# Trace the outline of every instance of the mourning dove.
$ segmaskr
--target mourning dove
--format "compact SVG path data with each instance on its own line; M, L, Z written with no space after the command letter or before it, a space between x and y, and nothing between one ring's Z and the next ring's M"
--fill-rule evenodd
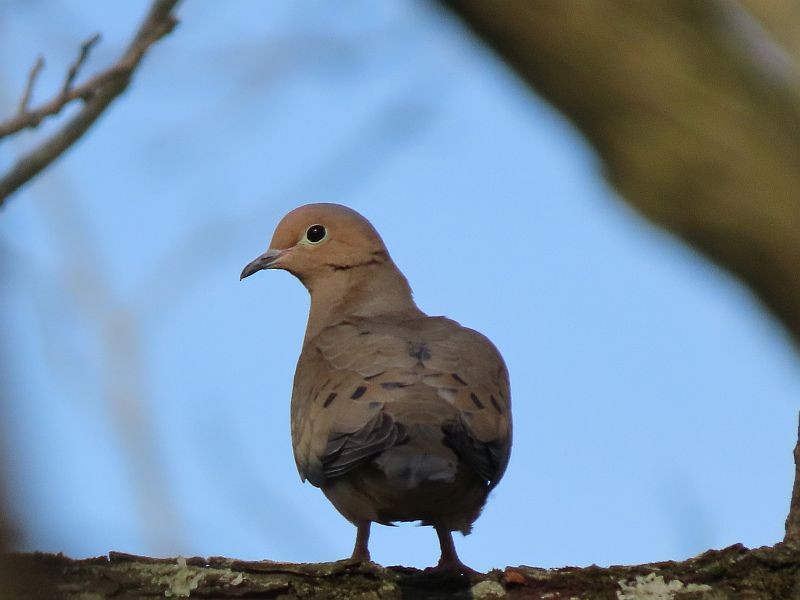
M243 268L241 279L263 269L283 269L295 275L310 292L311 304L305 336L294 379L291 406L291 431L295 460L302 480L319 487L336 509L358 529L352 559L369 560L368 540L371 524L416 521L435 527L442 551L436 570L472 572L458 559L451 532L469 533L489 494L502 477L508 462L511 444L510 390L507 370L500 353L486 337L447 318L426 316L415 304L407 281L390 257L381 238L368 220L350 208L334 204L310 204L291 211L280 221L267 251Z

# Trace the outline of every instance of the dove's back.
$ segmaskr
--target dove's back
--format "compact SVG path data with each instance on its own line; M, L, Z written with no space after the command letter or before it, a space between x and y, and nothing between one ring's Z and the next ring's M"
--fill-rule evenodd
M352 522L420 521L467 533L480 512L490 490L499 482L508 461L511 441L510 397L507 370L499 353L486 337L449 319L408 313L367 318L349 317L326 328L305 343L297 366L292 401L292 435L296 462L302 478L321 488L339 511Z

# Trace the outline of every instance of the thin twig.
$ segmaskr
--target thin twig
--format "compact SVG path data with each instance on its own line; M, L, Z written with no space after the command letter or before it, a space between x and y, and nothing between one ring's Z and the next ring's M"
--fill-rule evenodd
M66 94L60 94L36 108L28 110L0 123L0 139L24 129L37 127L44 118L58 114L65 105L76 99L87 99L95 91L110 80L118 76L121 70L117 64L91 78L83 84L74 88Z
M84 133L116 98L126 89L134 72L151 45L172 31L178 22L172 12L180 0L154 0L146 16L125 52L115 65L95 76L83 84L68 90L39 108L25 113L0 124L0 138L24 128L34 126L46 116L58 113L69 102L80 97L85 103L81 111L32 151L21 157L11 169L0 178L0 208L10 195L56 159ZM91 47L97 41L93 38L82 45L81 54L75 64L75 76L68 75L66 83L70 86Z
M44 57L39 56L30 71L24 92L19 104L18 115L24 115L27 111L28 106L30 102L35 84L39 74L45 65Z
M101 40L101 33L96 33L90 38L82 43L79 55L75 62L69 68L68 73L61 90L60 97L65 97L69 93L78 74L85 61L87 60L92 48Z

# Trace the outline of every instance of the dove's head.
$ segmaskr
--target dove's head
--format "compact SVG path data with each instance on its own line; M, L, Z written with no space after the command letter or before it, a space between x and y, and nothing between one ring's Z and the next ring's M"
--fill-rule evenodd
M356 269L362 270L366 267L394 266L378 233L366 218L350 208L336 204L320 203L302 206L288 213L277 226L268 250L247 265L241 273L241 280L262 269L281 269L291 272L310 288L316 280L326 279Z
M311 294L311 306L305 340L310 340L327 325L345 316L374 316L388 314L402 314L413 318L424 314L415 305L410 288L405 278L392 261L380 236L368 220L352 209L336 204L309 204L298 208L287 214L277 226L268 250L247 265L241 273L241 280L262 269L283 269L293 274L304 284Z

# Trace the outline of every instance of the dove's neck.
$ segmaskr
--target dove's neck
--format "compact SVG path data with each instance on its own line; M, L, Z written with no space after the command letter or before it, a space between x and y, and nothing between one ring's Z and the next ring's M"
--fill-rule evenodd
M414 302L411 289L405 277L391 261L375 265L359 266L351 269L332 271L323 278L307 285L311 296L311 304L305 339L307 343L325 328L348 317L374 317L390 314L400 316L415 317L424 316Z

